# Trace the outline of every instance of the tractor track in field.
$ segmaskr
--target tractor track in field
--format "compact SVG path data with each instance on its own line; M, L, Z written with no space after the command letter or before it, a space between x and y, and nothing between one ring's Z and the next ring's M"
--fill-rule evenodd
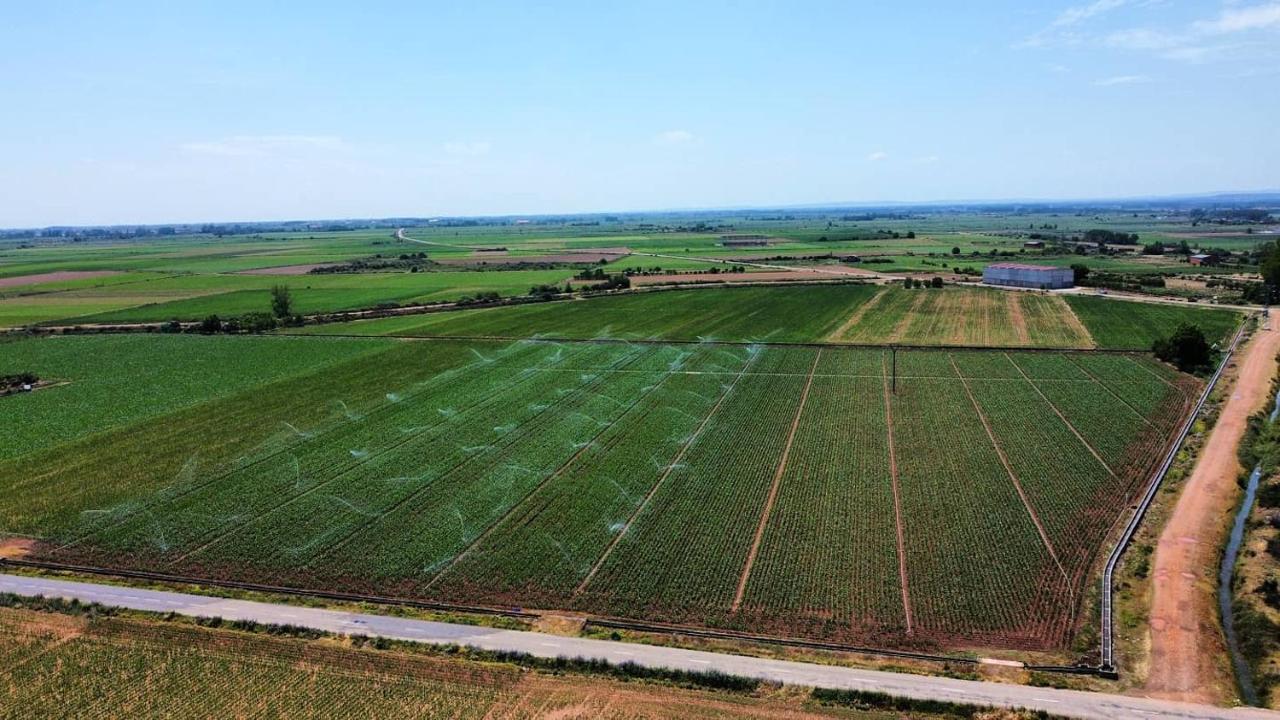
M800 398L782 453L775 471L767 498L762 511L749 553L740 577L731 607L732 613L739 610L760 546L767 524L775 504L781 481L786 471L789 457L799 425L809 397L814 375L822 354L820 349L816 354Z
M399 448L422 437L433 430L446 426L456 417L461 417L466 413L485 406L513 388L535 380L537 376L536 372L530 372L526 376L498 385L476 402L469 405L455 415L445 418L418 432L409 435L359 460L335 475L298 494L293 495L268 509L223 532L172 561L168 565L172 567L206 550L242 529L303 498L328 486L346 475ZM472 459L469 456L451 468L448 473Z
M1010 356L1005 352L1006 358L1018 371L1022 378L1034 389L1037 394L1053 411L1073 434L1108 473L1113 478L1118 479L1118 475L1114 471L1098 452L1084 437L1051 400L1042 392L1038 386Z
M680 449L607 547L586 576L573 592L573 597L578 597L591 582L620 542L627 534L630 528L690 449L736 387L739 381L762 353L756 353L746 361L742 368L727 387L722 392L716 402Z
M1082 365L1071 358L1069 354L1063 353L1066 358L1094 383L1120 402L1144 423L1150 427L1155 426L1145 415L1136 408L1127 400L1111 389L1111 387L1099 379Z
M896 544L900 585L907 635L913 634L913 624L905 550L905 535L899 478L896 455L891 394L887 370L883 354L881 358L882 379L886 418L887 440L891 481L894 503L896 535Z
M271 451L246 463L222 471L207 480L184 488L179 492L157 499L130 513L116 523L91 531L56 548L55 552L60 552L86 541L100 534L122 526L157 504L174 501L212 485L231 476L262 464L300 447L309 442L349 428L349 419L318 431L303 441L290 443L277 450ZM453 376L478 365L476 361L443 373L424 382L427 386L405 396L401 402L411 401L438 389L439 385L451 381ZM365 412L363 419L405 408L401 403L385 403ZM465 409L470 409L488 401L501 390L523 381L516 380L482 397ZM420 432L427 432L444 423L448 420L442 419L424 428ZM327 469L331 464L320 469Z
M475 455L468 456L395 503L367 522L359 524L318 552L313 560L306 563L308 567L327 558L362 532L376 525L395 512L434 487L437 481L442 480L474 460L487 454L483 453ZM522 430L557 408L562 400L579 397L584 393L602 384L611 370L616 366L626 366L643 356L643 351L619 358L611 367L597 372L597 377L590 383L574 388L572 392L541 410L522 422L518 430ZM513 431L504 441L501 446L495 446L493 450L495 455L526 438L528 434L526 429L524 432Z
M663 374L662 378L649 389L632 400L618 417L607 426L600 428L585 445L577 450L553 472L543 479L500 517L485 528L483 532L463 550L459 553L422 588L424 592L431 588L479 547L524 506L527 502L544 488L567 472L588 450L592 449L596 440L615 427L638 406L667 382L675 373L670 371ZM646 416L653 408L648 408L642 416ZM612 448L612 443L606 446L606 450Z
M960 381L978 416L991 444L1037 530L1046 549L1064 578L1068 592L1074 606L1074 590L1071 585L1071 579L1060 559L1039 516L1036 512L1003 449L1000 445L985 412L974 396L967 380L960 371L953 358L948 357Z

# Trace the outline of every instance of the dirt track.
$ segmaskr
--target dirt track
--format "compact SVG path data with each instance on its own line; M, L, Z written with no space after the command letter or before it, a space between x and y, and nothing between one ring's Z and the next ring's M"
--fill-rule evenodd
M1280 349L1280 330L1259 331L1238 356L1237 379L1157 545L1154 561L1151 619L1151 670L1144 690L1149 695L1166 699L1210 703L1223 703L1235 697L1235 687L1226 662L1226 651L1219 626L1215 596L1220 548L1239 490L1235 480L1241 471L1236 451L1248 418L1268 403L1270 383L1277 370L1276 356Z

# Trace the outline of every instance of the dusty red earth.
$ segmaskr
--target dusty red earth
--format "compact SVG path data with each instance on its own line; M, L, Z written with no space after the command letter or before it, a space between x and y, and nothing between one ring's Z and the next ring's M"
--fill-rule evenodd
M43 283L101 277L121 274L121 271L103 270L105 271L62 271L28 275L0 278L0 288L15 287Z
M1270 383L1277 370L1276 356L1280 349L1280 330L1259 331L1238 356L1237 378L1169 520L1161 535L1154 555L1151 618L1151 662L1145 692L1156 697L1189 702L1222 703L1231 700L1236 691L1226 661L1226 650L1219 624L1216 601L1217 575L1221 545L1239 490L1236 480L1242 470L1236 454L1249 417L1268 403Z
M0 558L13 559L21 558L27 555L34 549L35 541L28 538L20 538L14 537L0 539Z

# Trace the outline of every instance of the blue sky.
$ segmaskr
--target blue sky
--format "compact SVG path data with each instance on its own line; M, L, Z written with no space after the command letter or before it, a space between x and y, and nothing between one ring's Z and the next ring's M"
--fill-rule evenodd
M631 2L620 8L597 2L118 2L7 3L0 39L0 226L494 213L543 213L857 201L1104 197L1280 187L1280 1L1085 0L1081 2Z

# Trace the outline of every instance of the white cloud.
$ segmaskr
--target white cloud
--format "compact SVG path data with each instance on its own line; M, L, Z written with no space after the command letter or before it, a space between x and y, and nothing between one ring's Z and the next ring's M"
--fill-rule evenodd
M1016 43L1015 47L1043 47L1053 45L1076 45L1087 39L1073 28L1089 20L1131 4L1148 5L1160 0L1096 0L1089 4L1069 7L1064 10L1045 28Z
M936 155L921 156L915 160L916 164L925 165L930 165L939 162L940 157Z
M1122 75L1094 80L1093 85L1101 87L1105 87L1123 85L1139 84L1151 82L1151 78L1144 75Z
M867 160L871 162L879 162L888 159L889 156L887 152L881 151L876 151L868 154Z
M454 141L445 143L443 147L445 152L451 155L475 157L488 154L492 149L491 143L487 141Z
M1018 43L1024 47L1042 47L1052 45L1100 45L1120 50L1150 53L1163 59L1197 63L1215 59L1238 57L1249 53L1249 46L1224 42L1223 36L1253 31L1280 29L1280 1L1245 7L1233 5L1221 11L1216 18L1197 21L1178 29L1150 27L1135 27L1092 37L1077 32L1071 28L1089 18L1125 4L1140 6L1153 4L1156 0L1101 0L1090 5L1068 8L1051 26Z
M329 152L346 149L346 144L337 136L305 135L239 135L211 141L198 141L185 143L180 146L183 151L198 154L228 157L261 157L275 154L294 153L306 151L324 151Z
M1104 43L1111 47L1122 49L1153 50L1163 50L1180 46L1186 42L1186 38L1161 31L1148 28L1134 28L1112 33L1105 38Z
M1217 35L1280 27L1280 3L1270 3L1266 4L1225 10L1215 20L1195 22L1194 27L1197 31L1207 34Z
M670 146L687 144L693 142L696 138L694 134L686 130L680 129L674 129L658 133L653 139L654 144Z
M1095 2L1085 5L1070 7L1063 11L1052 23L1052 27L1066 27L1076 25L1091 18L1114 10L1127 4L1129 0L1095 0Z

